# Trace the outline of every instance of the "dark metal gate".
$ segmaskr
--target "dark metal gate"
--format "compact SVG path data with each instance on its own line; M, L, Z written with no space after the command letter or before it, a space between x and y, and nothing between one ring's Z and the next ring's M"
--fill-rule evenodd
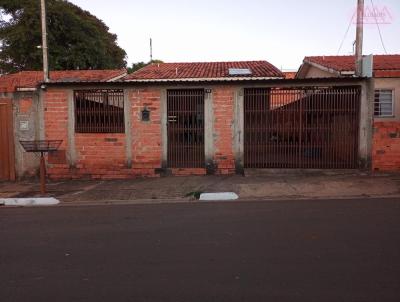
M205 166L204 143L204 89L177 89L167 91L167 107L168 129L168 166L171 168L201 168Z
M357 168L358 164L360 89L352 87L318 87L316 88L293 89L267 88L250 88L244 90L244 168L299 168L334 169Z

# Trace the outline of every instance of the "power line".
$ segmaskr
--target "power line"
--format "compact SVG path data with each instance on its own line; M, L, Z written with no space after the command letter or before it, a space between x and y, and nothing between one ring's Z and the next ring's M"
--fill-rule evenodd
M381 43L384 50L385 54L387 54L387 51L385 46L384 43L380 28L379 24L376 17L375 11L375 7L373 1L374 0L370 0L371 2L372 7L373 11L373 15L377 26L380 38Z
M337 52L337 54L338 56L340 52L344 42L350 29L352 22L353 18L351 18L349 24L342 40L340 44L340 46Z

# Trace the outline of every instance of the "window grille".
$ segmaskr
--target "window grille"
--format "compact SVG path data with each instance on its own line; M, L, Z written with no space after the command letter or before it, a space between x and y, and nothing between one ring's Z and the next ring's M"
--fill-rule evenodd
M374 112L374 116L379 117L392 117L394 113L393 102L393 90L383 89L379 89L381 90L375 90Z
M96 89L92 90L78 90L74 92L75 112L75 132L80 133L124 133L125 129L124 122L124 95L123 90L111 89Z

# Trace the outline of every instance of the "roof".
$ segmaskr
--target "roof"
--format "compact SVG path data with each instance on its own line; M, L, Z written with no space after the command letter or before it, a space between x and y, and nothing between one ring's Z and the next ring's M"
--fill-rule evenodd
M295 71L284 71L283 73L286 79L294 79L296 76L297 72Z
M116 80L126 75L126 69L122 69L120 70L77 70L55 71L50 71L50 82L63 82L61 83L70 82L107 82ZM29 89L36 88L39 84L43 82L43 71L22 71L12 74L4 75L0 77L0 92L13 92L19 89Z
M312 63L317 64L335 71L342 72L351 72L355 71L355 56L308 56L310 57L305 57L303 61L306 63ZM400 54L394 54L390 55L373 55L373 71L375 77L400 77Z
M155 63L148 65L137 71L125 77L123 81L158 81L162 80L169 81L173 80L178 81L184 81L219 80L223 79L230 80L252 79L261 78L265 79L276 78L282 78L285 76L274 66L266 61L238 61L236 62L216 62L170 63ZM232 75L229 73L229 69L249 69L252 73L249 75Z

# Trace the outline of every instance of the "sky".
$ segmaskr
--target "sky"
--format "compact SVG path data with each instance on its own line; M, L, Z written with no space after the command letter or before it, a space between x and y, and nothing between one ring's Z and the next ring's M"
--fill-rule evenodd
M343 55L352 54L356 27L353 17L356 11L357 0L205 0L194 1L172 0L68 0L90 12L105 22L112 33L118 34L118 44L127 51L129 65L133 62L150 61L149 38L153 39L153 58L169 62L191 62L253 60L266 60L283 70L297 70L305 56L318 55L336 55L343 40L343 45L338 54ZM400 0L365 0L366 9L372 8L371 1L377 9L375 15L368 15L364 27L364 54L385 54L376 23L378 21L384 44L388 53L400 53Z

